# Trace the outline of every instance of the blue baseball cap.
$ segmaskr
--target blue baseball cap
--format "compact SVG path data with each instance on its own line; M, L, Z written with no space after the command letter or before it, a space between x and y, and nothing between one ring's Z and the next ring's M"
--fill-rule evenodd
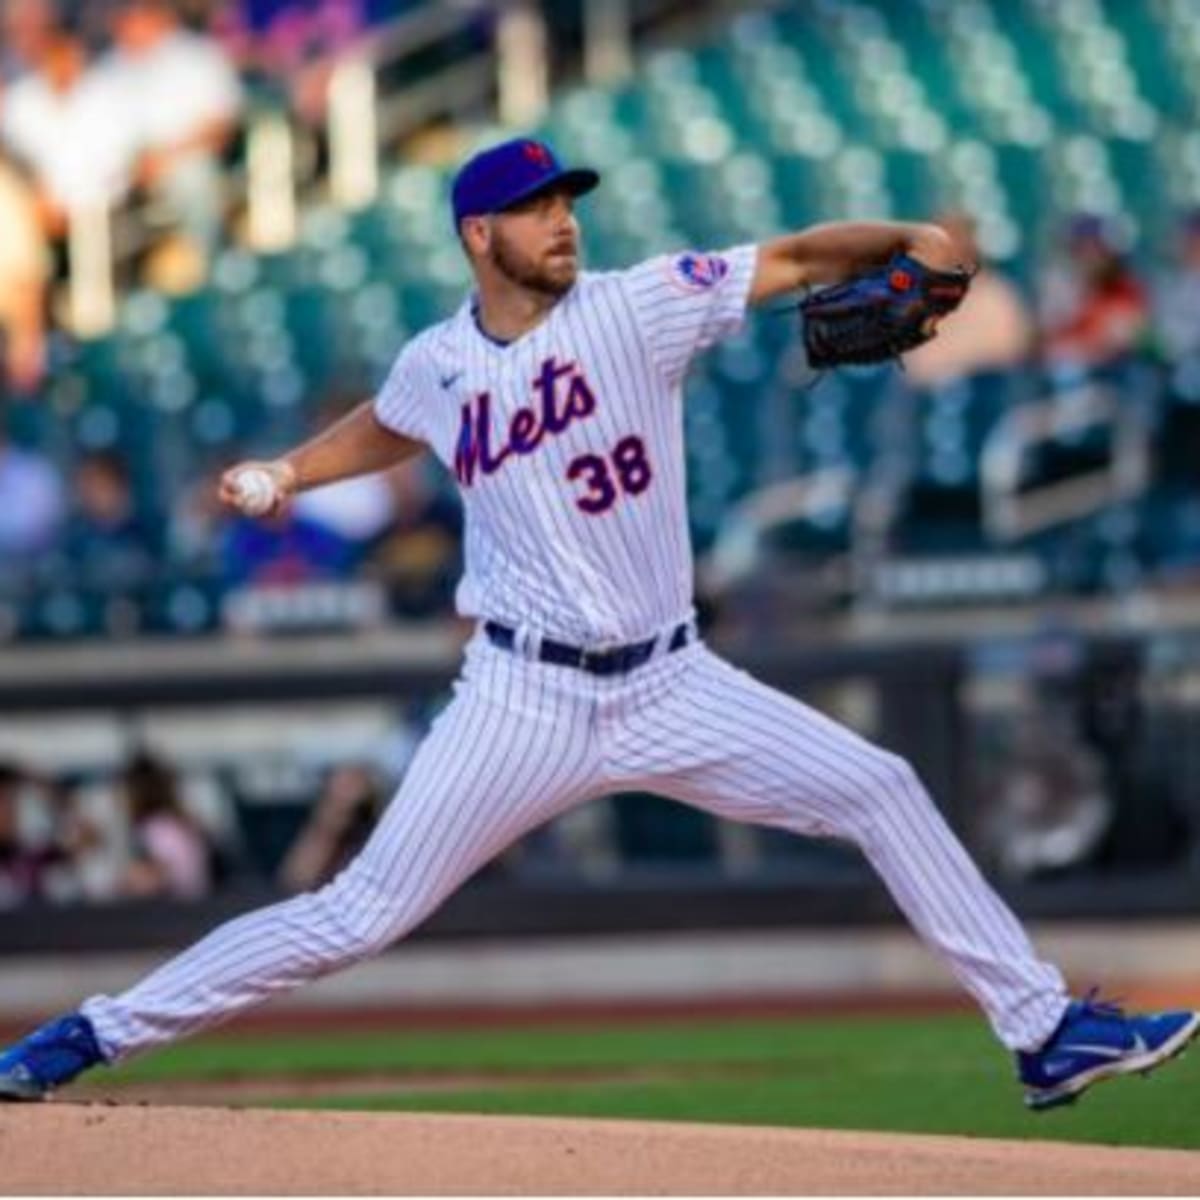
M452 208L456 227L466 217L500 212L553 186L562 186L574 196L583 195L597 186L601 176L590 168L564 168L547 143L527 138L515 138L477 153L462 166L455 177L452 192Z

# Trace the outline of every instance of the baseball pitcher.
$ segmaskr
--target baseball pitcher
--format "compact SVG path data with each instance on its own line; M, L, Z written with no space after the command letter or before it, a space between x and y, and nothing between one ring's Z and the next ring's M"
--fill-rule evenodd
M741 327L750 308L808 288L802 336L814 367L885 360L931 337L969 285L970 272L946 232L926 224L836 223L720 252L669 253L617 272L582 272L575 201L600 182L592 169L565 169L542 142L518 138L477 154L457 173L452 217L477 285L455 313L406 344L376 398L280 459L237 466L220 480L222 499L249 514L272 513L301 491L386 467L429 449L454 474L465 508L465 569L456 597L459 612L477 622L450 705L438 716L397 793L360 856L327 886L232 920L121 994L94 996L0 1055L0 1097L37 1100L96 1064L117 1062L213 1026L269 998L378 954L415 927L481 866L531 829L596 796L631 789L655 792L734 820L852 841L868 859L913 927L978 1002L1001 1043L1014 1052L1027 1103L1039 1109L1069 1101L1099 1079L1154 1067L1180 1050L1200 1029L1200 1013L1131 1015L1092 997L1072 1001L1057 968L1039 958L1017 920L981 876L908 763L718 658L697 635L693 606L682 415L684 375L695 356Z

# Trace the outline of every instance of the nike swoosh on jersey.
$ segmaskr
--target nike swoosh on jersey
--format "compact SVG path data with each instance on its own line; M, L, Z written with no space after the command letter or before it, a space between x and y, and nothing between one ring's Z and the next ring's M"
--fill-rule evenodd
M439 382L441 387L446 390L453 386L463 375L463 371L460 370L445 376L439 376Z

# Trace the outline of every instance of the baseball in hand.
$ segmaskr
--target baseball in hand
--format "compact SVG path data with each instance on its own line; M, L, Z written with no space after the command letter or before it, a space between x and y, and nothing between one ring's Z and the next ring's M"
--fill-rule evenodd
M247 467L237 472L233 479L237 506L242 513L251 517L263 516L271 510L279 498L278 488L272 475L267 471L258 467Z

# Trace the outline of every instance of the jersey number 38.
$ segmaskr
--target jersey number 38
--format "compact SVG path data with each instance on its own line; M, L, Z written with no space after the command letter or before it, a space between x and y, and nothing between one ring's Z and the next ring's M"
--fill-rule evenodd
M581 481L587 489L575 499L577 507L585 513L596 515L608 511L622 495L636 496L645 491L652 479L652 470L646 455L646 447L641 438L632 435L621 439L607 458L596 454L585 454L573 459L567 470L567 478L572 481Z

